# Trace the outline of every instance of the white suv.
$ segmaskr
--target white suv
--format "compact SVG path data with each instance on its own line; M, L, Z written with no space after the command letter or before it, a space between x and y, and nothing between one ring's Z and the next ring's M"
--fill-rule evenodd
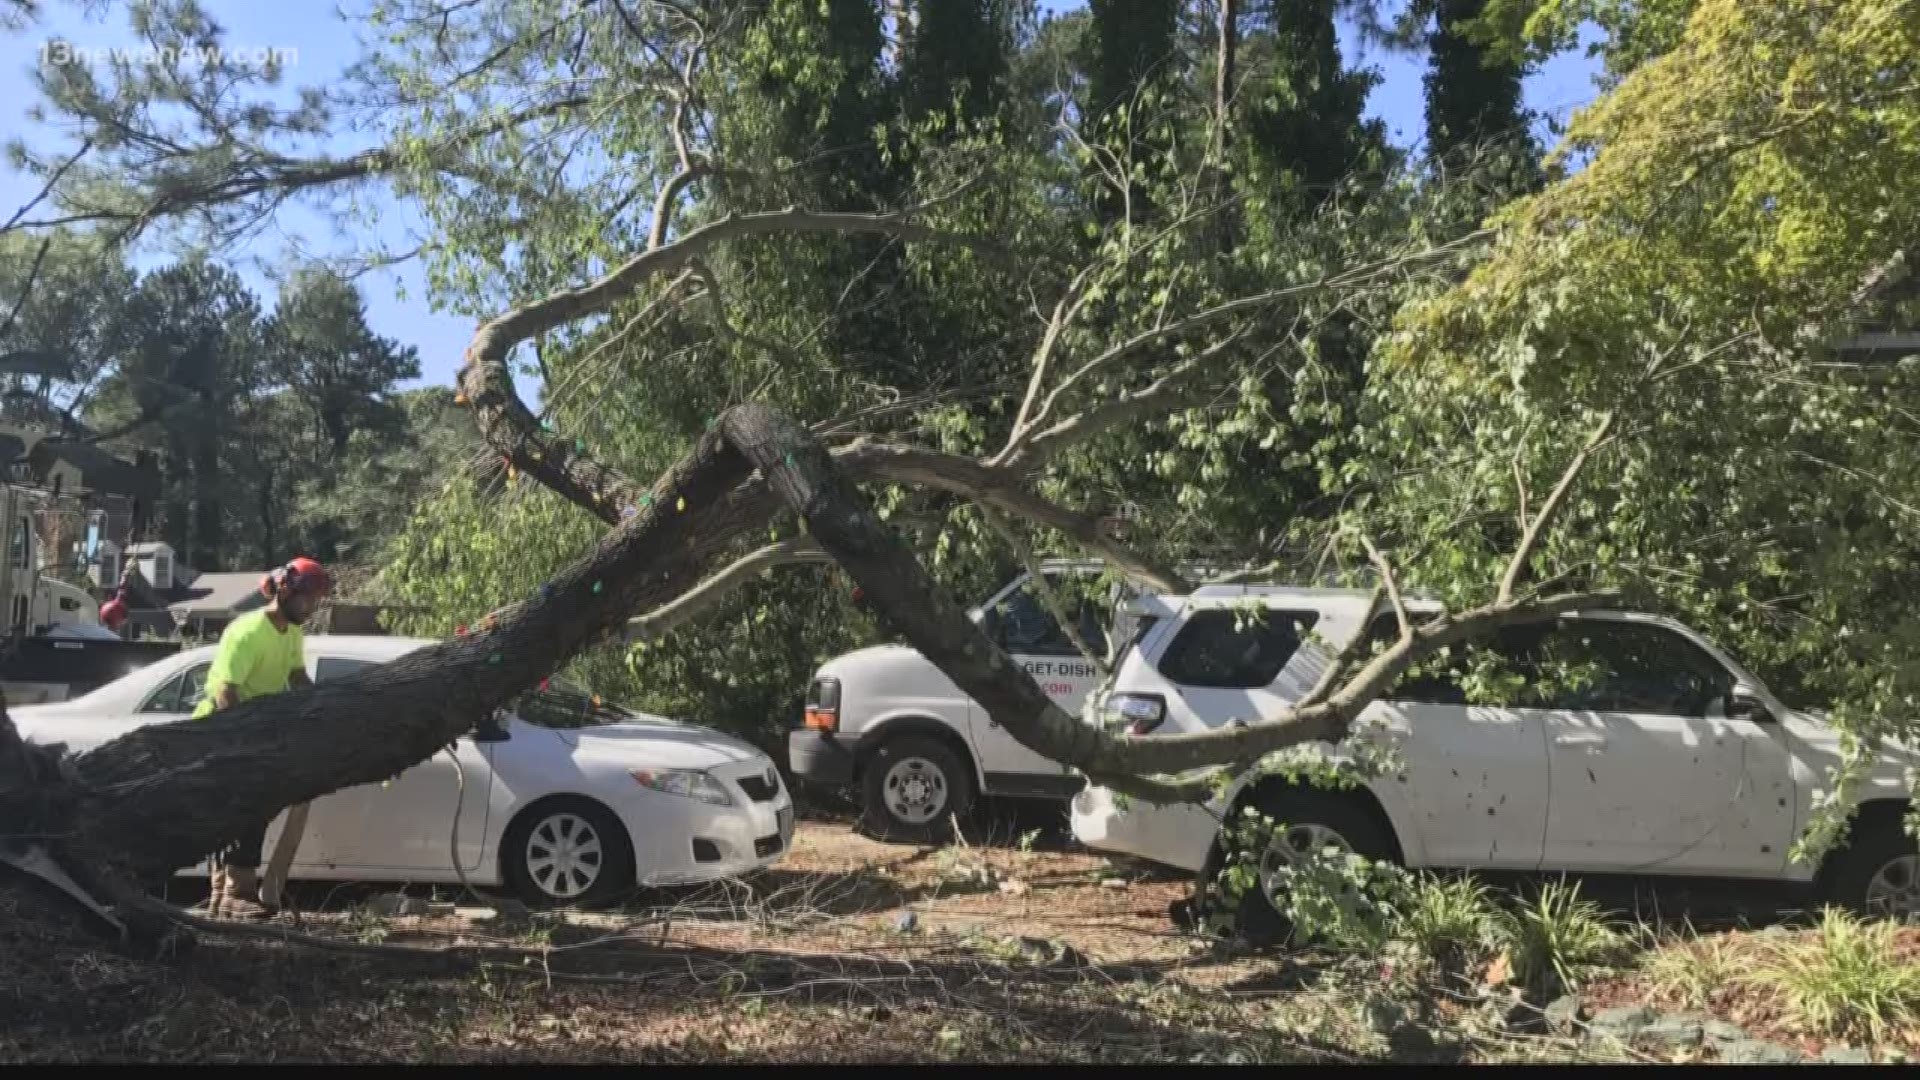
M964 815L978 794L1067 799L1084 783L1079 775L1017 742L923 655L907 646L889 645L858 650L830 660L819 668L807 691L803 724L789 735L789 764L799 780L822 787L857 786L867 828L881 837L917 841L929 839L955 815ZM1028 672L1061 708L1075 715L1100 680L1099 669L1081 653L1043 603L1029 575L1022 573L970 612L971 617ZM1131 629L1125 618L1111 626L1115 605L1132 591L1118 584L1078 604L1078 630L1091 649L1105 657L1110 636L1124 643ZM1099 562L1042 563L1041 571L1065 597L1106 570Z
M1246 774L1209 805L1152 806L1091 786L1072 800L1072 831L1086 845L1211 875L1222 854L1222 822L1254 807L1286 827L1262 863L1270 871L1302 851L1333 845L1414 867L1587 872L1765 879L1811 885L1823 896L1863 911L1920 915L1920 856L1901 824L1910 799L1905 775L1920 759L1910 748L1885 750L1860 788L1849 839L1814 869L1787 857L1839 755L1837 733L1813 716L1793 711L1713 643L1673 620L1645 614L1596 611L1504 631L1485 644L1522 675L1530 665L1572 663L1593 677L1583 688L1501 707L1469 705L1458 681L1466 661L1457 647L1444 674L1400 682L1361 714L1358 724L1396 750L1400 772L1341 792ZM1205 588L1172 603L1123 659L1102 710L1137 733L1179 733L1272 716L1311 688L1332 653L1360 632L1394 636L1395 618L1370 609L1371 594L1333 589ZM1270 938L1282 925L1264 895L1249 894L1239 910L1244 933Z

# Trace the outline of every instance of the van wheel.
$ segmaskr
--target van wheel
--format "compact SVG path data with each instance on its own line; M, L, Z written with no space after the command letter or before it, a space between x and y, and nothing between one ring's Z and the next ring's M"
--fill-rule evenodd
M1825 878L1825 897L1861 916L1920 924L1920 847L1904 832L1897 816L1863 825L1842 850L1834 854Z
M1234 933L1249 944L1263 948L1289 943L1293 936L1293 926L1271 901L1279 870L1290 862L1331 847L1379 861L1394 860L1394 846L1372 817L1348 800L1322 792L1289 788L1275 788L1256 794L1251 804L1278 826L1270 844L1257 858L1258 885L1243 892L1231 909ZM1220 893L1219 874L1229 863L1225 837L1203 871L1202 895L1212 897Z
M873 836L890 842L932 843L954 817L964 815L971 807L974 796L971 774L966 763L940 742L922 737L907 736L888 740L875 749L862 769L863 824Z

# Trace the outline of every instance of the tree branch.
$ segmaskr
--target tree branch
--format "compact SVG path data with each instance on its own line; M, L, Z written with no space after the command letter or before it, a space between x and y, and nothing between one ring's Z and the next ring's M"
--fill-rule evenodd
M1211 345L1199 354L1175 365L1143 389L1123 392L1110 400L1062 420L1024 440L1025 445L1003 464L1030 470L1045 462L1064 447L1141 418L1168 414L1178 409L1200 404L1215 396L1217 391L1211 388L1186 385L1187 377L1204 368L1206 362L1244 338L1246 331L1239 331Z
M147 204L134 212L107 209L91 210L52 219L24 223L26 228L98 221L126 221L125 238L135 237L150 223L161 218L236 203L260 194L277 193L283 197L306 189L382 175L406 166L411 157L391 148L383 147L362 151L342 159L296 159L266 153L240 163L240 171L200 183L159 183ZM559 115L591 103L587 96L575 96L528 107L449 137L427 151L427 162L444 169L469 145L533 120ZM189 156L194 152L185 147L170 146L168 152L176 156Z
M901 445L858 442L835 450L834 457L853 479L879 479L938 488L1055 529L1133 578L1161 592L1180 593L1191 590L1179 572L1145 557L1107 534L1098 518L1062 507L1026 489L1019 474L966 457Z
M1111 674L1104 659L1096 654L1080 632L1078 625L1040 565L1031 548L1017 533L1000 513L987 504L981 502L980 508L989 525L1013 548L1043 604L1078 651L1095 665L1103 680Z
M1334 656L1313 685L1295 705L1296 709L1314 706L1325 700L1346 674L1360 650L1368 643L1369 637L1364 628L1370 627L1372 618L1385 594L1385 586L1377 586L1368 602L1362 632L1358 633Z
M1029 417L1043 386L1051 357L1065 328L1077 317L1085 302L1086 286L1098 263L1089 263L1074 278L1055 306L1031 364L1032 372L1026 392L1016 414L1005 452L1013 450L1024 437L1029 423Z
M503 457L565 498L612 525L621 519L621 500L632 493L633 483L616 471L590 457L581 443L568 444L544 431L516 392L507 361L512 349L533 336L607 309L654 276L684 268L708 249L724 240L775 233L880 233L915 240L937 240L979 245L981 241L926 228L912 218L937 199L906 210L890 213L812 212L795 208L745 215L728 215L638 255L600 279L578 289L562 291L514 309L480 326L467 351L467 362L460 375L461 394L474 409L482 435Z
M1049 392L1026 426L1029 432L1045 420L1063 394L1097 369L1219 320L1257 308L1334 289L1357 287L1427 260L1447 256L1459 248L1485 238L1491 232L1482 229L1435 247L1378 260L1314 281L1232 299L1174 321L1136 334L1104 351L1078 367ZM1024 440L1016 427L1016 437L989 462L996 465L1011 465L1019 458Z
M643 641L658 639L718 603L734 589L756 574L779 566L806 564L831 564L833 559L809 538L799 537L769 544L747 554L661 607L627 622L627 636Z
M38 193L14 212L4 225L0 225L0 235L13 230L27 214L49 196L66 173L91 150L94 142L90 139L86 139L72 156L52 171Z
M1369 557L1383 578L1381 585L1390 601L1396 616L1402 642L1410 641L1413 635L1413 624L1398 587L1392 567L1367 536L1362 532L1359 538ZM1503 595L1502 601L1508 598Z
M43 263L53 241L53 237L50 233L44 236L37 248L19 292L5 320L0 322L0 341L4 341L11 332L20 313L24 308L34 288Z
M1510 602L1515 587L1527 569L1527 564L1545 532L1561 509L1576 479L1596 449L1605 441L1615 421L1615 414L1609 411L1574 457L1526 529L1509 562L1498 586L1495 603Z

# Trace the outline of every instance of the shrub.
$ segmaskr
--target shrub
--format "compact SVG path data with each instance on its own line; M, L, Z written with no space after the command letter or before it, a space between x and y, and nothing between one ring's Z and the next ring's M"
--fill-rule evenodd
M1645 959L1641 968L1656 995L1694 1009L1705 1008L1716 989L1738 982L1747 969L1735 940L1724 936L1696 937L1690 925L1683 936L1664 941Z
M1462 972L1470 960L1490 950L1497 938L1498 916L1488 889L1470 877L1448 879L1425 873L1414 879L1402 906L1395 936L1413 946L1421 955L1439 964L1445 972Z
M1617 961L1629 939L1608 925L1607 916L1591 901L1580 898L1578 885L1550 881L1532 898L1498 915L1500 941L1509 955L1514 980L1541 998L1548 998L1579 985L1583 979Z
M1862 1035L1879 1042L1893 1028L1920 1020L1920 966L1897 952L1897 926L1890 922L1865 922L1839 908L1825 909L1817 932L1781 944L1752 972L1751 981L1776 993L1792 1022L1814 1033L1828 1035Z

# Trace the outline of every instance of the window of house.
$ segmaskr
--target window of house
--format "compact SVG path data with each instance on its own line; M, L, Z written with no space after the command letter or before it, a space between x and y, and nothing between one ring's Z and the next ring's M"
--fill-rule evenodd
M11 540L10 554L11 564L14 568L23 569L30 567L31 551L31 527L27 517L17 517Z

